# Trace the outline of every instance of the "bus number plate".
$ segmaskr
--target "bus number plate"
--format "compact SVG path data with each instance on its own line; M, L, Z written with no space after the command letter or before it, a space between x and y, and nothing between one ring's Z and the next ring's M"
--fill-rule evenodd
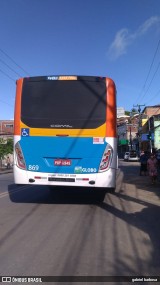
M71 160L67 159L55 159L54 161L54 165L57 166L71 166Z

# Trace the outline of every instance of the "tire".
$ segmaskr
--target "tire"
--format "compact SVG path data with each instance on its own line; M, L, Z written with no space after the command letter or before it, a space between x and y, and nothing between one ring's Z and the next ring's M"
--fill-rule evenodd
M105 198L106 193L107 193L106 189L94 189L93 192L94 190L96 200L98 201L96 202L103 202Z

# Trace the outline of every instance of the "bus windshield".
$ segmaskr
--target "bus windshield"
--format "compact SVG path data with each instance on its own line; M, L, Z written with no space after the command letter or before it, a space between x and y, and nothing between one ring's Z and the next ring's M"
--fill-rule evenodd
M87 77L78 77L77 80L50 80L46 77L34 77L32 78L25 78L23 84L22 95L21 118L23 123L32 128L54 128L89 129L93 129L97 128L106 122L106 89L105 78Z

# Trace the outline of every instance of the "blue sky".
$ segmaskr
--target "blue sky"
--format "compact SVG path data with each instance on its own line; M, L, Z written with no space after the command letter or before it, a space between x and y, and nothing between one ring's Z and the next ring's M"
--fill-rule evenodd
M55 0L0 0L0 33L1 37L0 44L0 119L12 119L14 114L15 82L19 77L44 75L58 75L58 74L107 76L112 78L115 82L117 87L117 106L126 108L124 110L131 110L134 105L140 104L153 105L160 104L160 0L154 0L63 0L59 1Z

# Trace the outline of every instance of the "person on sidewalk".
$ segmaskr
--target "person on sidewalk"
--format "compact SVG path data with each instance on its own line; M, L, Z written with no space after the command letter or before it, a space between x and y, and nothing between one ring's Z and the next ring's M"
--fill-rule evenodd
M157 177L157 159L156 159L154 154L152 152L150 156L150 157L147 162L147 166L150 178L151 178L151 183L154 184L155 184Z
M7 160L7 169L10 169L10 159L8 155Z
M160 150L158 150L156 155L157 163L157 170L158 174L157 177L160 182Z
M146 177L147 173L147 166L148 156L146 152L142 151L141 155L140 156L140 177L142 174L143 173Z

